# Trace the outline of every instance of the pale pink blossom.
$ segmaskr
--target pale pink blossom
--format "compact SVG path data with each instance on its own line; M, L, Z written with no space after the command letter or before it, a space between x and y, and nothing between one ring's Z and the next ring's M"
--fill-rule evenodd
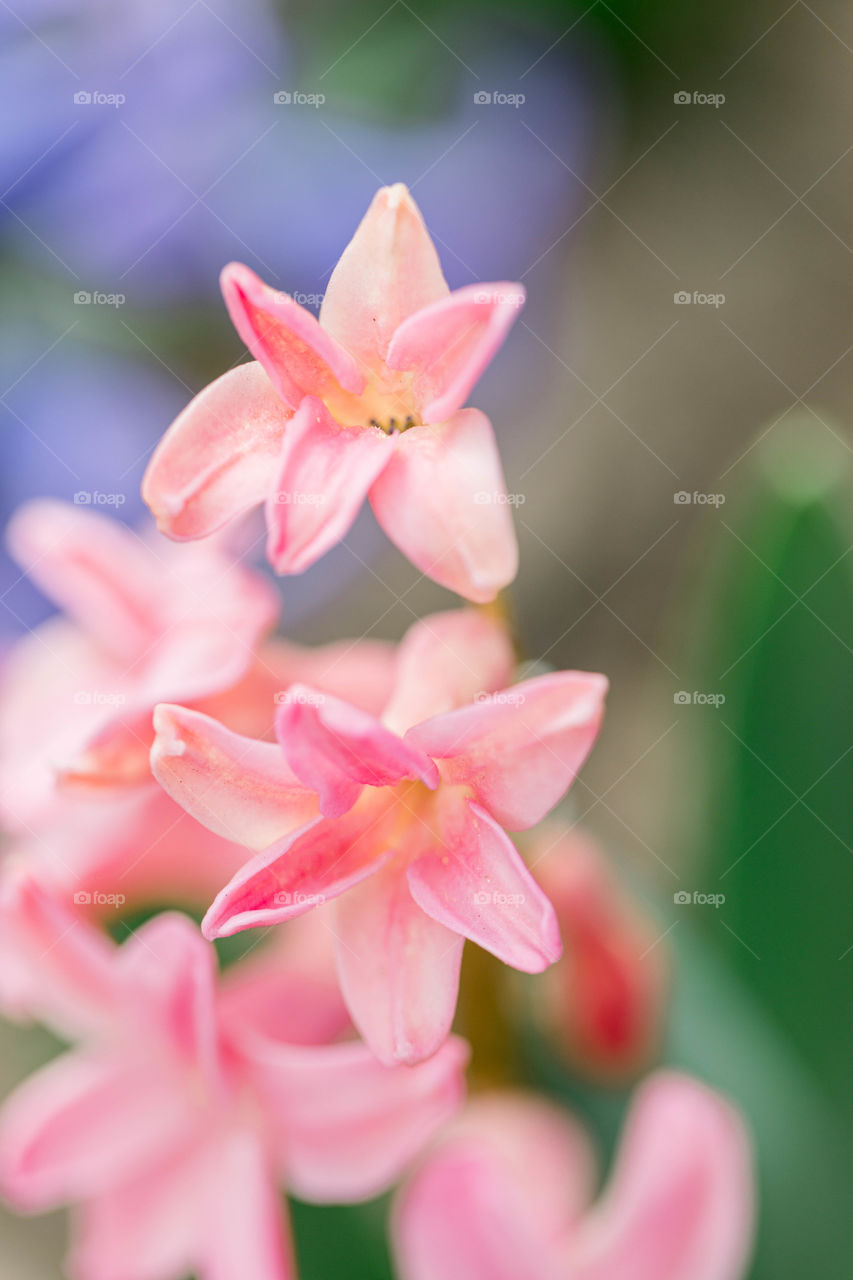
M604 676L565 671L509 685L514 660L503 626L481 613L463 610L432 616L413 626L399 648L392 694L379 717L303 683L291 686L279 708L276 744L250 740L191 710L165 705L156 710L152 771L170 795L213 830L258 852L214 901L203 926L210 938L287 921L332 898L342 988L357 1027L383 1062L419 1061L437 1049L448 1033L455 1008L463 941L469 938L515 968L538 973L561 955L557 917L505 831L531 828L563 796L585 759L599 730L606 687ZM294 818L307 789L318 795L320 815L294 831Z
M256 969L237 966L217 980L214 951L188 919L172 913L153 918L119 948L67 914L29 879L19 883L19 932L29 933L30 952L42 955L41 1015L63 1033L83 1042L26 1080L7 1100L0 1115L0 1189L19 1212L41 1212L67 1203L73 1206L73 1243L68 1268L74 1280L182 1280L189 1272L204 1280L289 1280L295 1273L279 1186L316 1203L356 1201L374 1196L390 1185L456 1108L462 1095L465 1045L454 1039L428 1063L418 1068L384 1068L359 1041L324 1043L339 1027L339 1008L333 995L325 1018L323 988L307 986L280 966L260 981Z
M546 1032L557 1041L573 1067L596 1079L619 1080L636 1074L653 1059L660 1047L669 991L669 952L663 931L624 887L595 841L582 830L547 822L524 845L536 878L554 906L564 942L564 956L548 973L537 994Z
M521 1094L479 1098L413 1176L396 1203L393 1231L400 1280L744 1280L750 1255L753 1226L753 1183L750 1144L737 1111L717 1093L679 1072L659 1072L639 1089L630 1108L614 1167L598 1200L594 1199L594 1162L583 1134L567 1114L551 1103Z
M222 290L233 323L256 361L231 370L201 392L175 421L153 455L142 490L164 533L176 539L202 538L259 503L266 506L269 560L280 573L301 572L346 535L366 496L386 534L423 573L473 601L486 602L516 576L517 549L491 424L480 411L462 406L521 309L525 293L518 283L474 284L450 293L424 222L405 186L381 188L330 278L318 319L290 296L267 287L248 267L233 263L222 272Z

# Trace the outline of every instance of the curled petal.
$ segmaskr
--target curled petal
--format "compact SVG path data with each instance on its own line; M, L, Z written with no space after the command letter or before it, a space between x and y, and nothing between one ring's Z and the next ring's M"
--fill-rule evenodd
M322 396L343 389L358 395L364 390L365 380L355 360L320 324L315 316L295 302L293 298L264 284L247 266L231 262L221 273L221 286L227 308L237 331L255 358L264 368L274 386L286 404L296 410L305 395Z
M142 493L162 532L177 540L201 538L215 532L237 516L264 501L283 436L291 411L282 403L260 363L251 362L226 372L198 394L175 420L156 448L143 478Z
M579 672L561 672L524 681L477 703L429 720L409 731L408 738L441 763L442 777L449 783L470 787L478 802L504 826L512 830L526 829L540 820L567 791L592 748L600 726L608 683L605 676Z
M443 845L421 855L407 868L408 885L417 904L434 919L480 945L506 963L525 972L540 972L560 957L562 950L557 919L552 905L532 877L511 840L484 810L470 801L447 803L442 818Z
M276 733L285 757L294 773L304 784L318 792L321 812L327 818L339 817L355 804L364 784L376 787L391 786L404 779L420 780L433 790L438 785L439 773L435 763L419 749L408 744L368 713L341 700L298 683L288 690L277 712Z
M366 1045L353 1041L319 1049L272 1045L258 1046L252 1054L252 1071L280 1146L282 1170L290 1189L301 1198L322 1203L356 1201L373 1197L387 1189L461 1103L468 1050L464 1042L452 1037L427 1062L415 1067L387 1067L378 1062Z
M393 335L386 359L390 369L414 371L413 393L424 421L430 423L446 421L463 406L469 393L501 345L524 303L525 291L519 283L471 284L433 303L405 319Z
M349 892L337 905L335 927L338 961L342 989L355 1024L377 1058L385 1064L420 1062L435 1052L448 1036L456 1007L463 938L426 914L413 899L403 871L392 864Z
M284 438L277 471L267 499L266 514L268 530L267 556L278 573L298 573L306 568L346 536L371 486L393 456L393 442L376 427L341 427L321 401L307 396L293 419Z
M258 741L234 733L204 714L176 706L157 706L154 716L155 738L151 753L151 769L164 790L197 820L217 834L258 851L309 820L316 812L316 800L291 773L278 744Z
M463 410L441 424L414 427L400 434L393 457L370 491L371 506L387 535L422 572L444 586L477 603L487 603L516 576L518 554L502 470L490 421L476 409Z
M417 207L404 184L398 184L380 189L331 275L320 312L321 325L369 368L382 367L391 338L405 318L448 293L434 246Z

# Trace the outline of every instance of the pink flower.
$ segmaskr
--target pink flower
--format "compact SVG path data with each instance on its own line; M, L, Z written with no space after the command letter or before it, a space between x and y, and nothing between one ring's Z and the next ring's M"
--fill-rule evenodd
M270 289L246 267L233 263L222 272L222 290L235 327L257 362L232 369L204 390L176 420L153 455L142 492L165 534L180 540L204 537L251 507L266 503L269 560L280 573L300 573L345 536L367 495L384 531L423 573L473 601L487 602L516 575L517 550L491 424L479 410L463 408L468 394L502 342L525 297L518 284L475 284L450 293L420 213L403 185L381 188L330 278L318 320L286 294Z
M508 688L513 659L503 627L480 613L460 611L431 616L412 627L399 649L393 692L380 718L302 683L290 687L278 711L278 745L253 741L231 733L209 718L173 705L156 709L152 769L165 790L210 828L259 852L214 901L203 926L208 937L227 936L249 927L277 925L333 898L342 988L356 1026L383 1062L417 1062L435 1051L447 1035L455 1008L463 941L468 937L517 969L538 973L561 955L559 932L553 909L503 830L532 827L561 798L588 754L600 726L607 681L601 676L572 671L542 676ZM318 793L320 815L293 832L292 815L302 787Z
M0 701L0 821L12 831L37 829L55 810L56 782L99 790L148 780L152 706L165 699L201 706L242 686L251 676L257 645L274 625L278 610L277 593L261 575L242 567L215 544L187 549L149 540L94 511L49 499L26 503L11 521L8 532L9 549L27 575L67 616L49 620L21 641L4 664Z
M737 1112L715 1092L684 1075L661 1071L640 1088L630 1110L614 1169L602 1197L592 1205L593 1167L584 1137L565 1113L553 1105L519 1094L480 1099L413 1177L396 1204L394 1233L400 1280L743 1280L750 1253L753 1222L752 1174L749 1142Z
M555 1034L572 1065L597 1079L618 1080L638 1073L656 1053L661 1042L669 985L669 953L661 931L623 888L593 839L579 830L546 823L527 846L536 879L554 905L564 941L564 955L546 976L541 993L547 1029Z
M172 914L155 917L120 948L67 922L31 881L20 886L22 926L50 941L64 996L59 1024L65 1034L75 1029L83 1044L31 1076L6 1102L0 1117L0 1185L6 1198L20 1211L40 1212L68 1202L75 1206L71 1275L80 1280L180 1280L191 1271L202 1280L287 1280L295 1274L278 1189L282 1183L303 1199L321 1203L367 1199L388 1187L459 1104L466 1051L461 1041L450 1041L437 1057L418 1069L382 1067L359 1042L318 1043L326 1034L315 987L308 1002L301 986L286 979L258 986L256 974L236 968L217 981L214 952L187 918ZM292 1035L275 1032L290 1016Z

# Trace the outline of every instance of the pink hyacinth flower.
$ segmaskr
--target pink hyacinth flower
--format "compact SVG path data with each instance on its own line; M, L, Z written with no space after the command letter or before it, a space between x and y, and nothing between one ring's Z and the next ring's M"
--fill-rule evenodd
M560 956L561 944L554 910L504 831L532 827L560 800L590 751L601 721L606 679L574 671L542 676L508 688L513 659L505 631L497 622L470 610L430 616L412 627L400 647L391 697L380 718L304 684L292 685L278 711L278 745L249 741L200 714L173 706L156 709L152 769L168 793L210 828L259 852L217 897L202 926L210 938L290 920L326 900L336 899L334 921L342 988L356 1025L382 1062L416 1062L434 1052L446 1037L454 1014L464 938L469 938L515 968L538 973ZM295 832L288 829L289 799L297 783L316 791L321 815Z
M291 1280L295 1273L279 1189L283 1184L302 1199L322 1203L368 1199L388 1187L458 1106L463 1088L464 1044L452 1040L433 1060L416 1069L382 1067L360 1042L319 1043L318 992L312 989L310 1005L300 983L269 981L259 989L256 974L242 975L238 966L218 981L213 950L187 918L172 914L155 917L119 949L79 925L57 933L62 917L32 885L22 887L22 910L35 938L51 937L63 997L58 1024L66 1034L75 1027L83 1044L36 1073L14 1092L0 1112L0 1190L18 1211L40 1212L68 1202L73 1205L74 1240L68 1269L74 1280L177 1280L192 1272L202 1280ZM290 1019L293 1034L277 1032Z
M280 574L301 572L346 536L366 496L386 534L423 573L474 602L487 602L516 575L517 549L492 427L482 412L464 407L468 394L505 337L525 298L520 284L474 284L450 293L422 217L404 185L381 188L330 278L318 319L287 295L269 288L247 267L231 263L222 274L222 291L233 323L256 361L231 370L201 392L172 425L151 460L142 491L164 534L180 540L204 537L255 505L266 503L269 560Z
M753 1184L750 1145L738 1113L714 1091L682 1074L660 1071L639 1089L629 1112L613 1172L602 1195L594 1203L590 1154L576 1125L557 1106L523 1095L501 1095L476 1101L468 1114L417 1171L397 1201L393 1230L400 1280L744 1280L750 1253L753 1224Z
M548 823L538 830L526 847L536 879L554 905L564 942L564 955L548 974L540 993L546 1028L556 1038L573 1066L598 1080L618 1081L636 1074L655 1056L661 1042L669 988L669 952L660 930L619 882L601 850L586 833Z
M215 543L197 547L179 547L145 538L92 510L52 500L35 500L18 509L7 530L8 547L24 572L66 615L46 622L18 644L4 663L0 688L0 821L13 831L39 827L54 803L57 778L73 786L99 789L147 781L152 707L165 699L199 706L236 688L249 677L258 644L276 623L279 599L270 582L240 565Z

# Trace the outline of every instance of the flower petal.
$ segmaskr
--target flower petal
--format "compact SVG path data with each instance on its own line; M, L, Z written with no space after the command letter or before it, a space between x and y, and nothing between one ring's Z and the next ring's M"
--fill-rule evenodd
M463 946L463 939L424 913L412 898L403 870L392 864L348 893L337 905L335 930L341 986L355 1024L377 1058L386 1064L419 1062L436 1052L448 1035L455 1011Z
M260 363L250 362L228 371L199 393L174 421L154 451L143 480L142 493L162 532L177 540L200 538L215 532L237 516L263 502L291 411L283 404Z
M559 958L562 950L557 920L552 905L536 883L510 839L483 809L471 802L454 800L445 804L441 819L443 846L424 853L408 867L407 878L413 898L432 918L480 945L506 963L525 972L540 972Z
M430 304L403 321L394 334L386 354L389 368L414 372L413 395L420 408L423 421L433 423L445 421L463 406L469 393L503 342L526 299L523 285L504 283L468 285Z
M394 442L375 427L349 427L338 424L321 401L307 396L291 422L283 442L278 469L267 499L268 559L279 573L300 573L345 537L374 481L393 457Z
M436 251L417 207L404 184L379 189L366 214L331 275L320 312L320 322L330 334L369 368L381 368L392 336L405 318L448 293Z
M364 390L365 380L354 358L322 327L315 316L295 302L293 298L264 284L247 266L232 262L221 273L221 286L227 308L237 331L255 358L265 369L272 383L286 404L297 410L304 395L321 396L343 389L357 395Z
M342 700L297 683L284 694L276 716L276 734L288 764L299 779L318 793L321 813L328 818L338 818L355 804L363 785L375 787L391 786L404 779L419 780L432 789L438 785L439 773L435 763L419 749L408 744L370 714Z
M379 522L389 537L423 573L466 598L479 603L487 603L516 576L518 552L502 470L490 421L476 409L465 409L439 425L413 427L398 436L393 457L370 491L370 501Z
M211 831L254 850L266 849L272 842L305 823L316 814L316 797L302 786L289 769L279 746L235 734L208 716L179 706L161 705L154 712L155 738L151 753L151 769L164 790L188 812Z
M739 1116L720 1096L696 1081L673 1072L659 1072L640 1089L633 1104L609 1188L594 1212L580 1225L565 1254L565 1272L577 1280L611 1280L616 1276L630 1280L741 1280L750 1254L754 1211L749 1143Z
M261 1137L244 1128L231 1134L215 1157L216 1164L200 1244L199 1280L232 1280L242 1276L256 1280L292 1280L296 1273L289 1240L285 1229L282 1203Z
M281 1155L282 1169L290 1189L302 1199L321 1203L359 1201L384 1192L457 1108L463 1097L467 1044L452 1037L428 1061L416 1067L383 1067L362 1042L350 1042L319 1048L297 1048L269 1043L256 1047L252 1055L252 1078L260 1092Z
M377 870L386 855L389 833L388 802L383 792L365 794L353 810L335 821L318 818L255 857L238 872L216 898L201 925L207 938L230 936L247 928L278 924L301 914L340 894Z
M540 820L567 791L592 748L600 726L608 683L605 676L580 672L561 672L524 681L473 705L434 718L413 728L406 736L441 764L442 778L449 783L470 787L478 802L503 826L513 830L526 829Z
M388 642L362 639L338 641L318 646L307 646L277 639L267 646L263 654L264 664L270 674L275 676L276 691L280 693L296 682L301 681L325 692L341 698L378 716L387 703L394 686L398 647Z
M480 699L509 682L515 663L512 643L506 627L500 620L480 610L458 609L431 615L418 621L408 630L398 648L393 694L383 713L383 722L400 734L428 718Z

